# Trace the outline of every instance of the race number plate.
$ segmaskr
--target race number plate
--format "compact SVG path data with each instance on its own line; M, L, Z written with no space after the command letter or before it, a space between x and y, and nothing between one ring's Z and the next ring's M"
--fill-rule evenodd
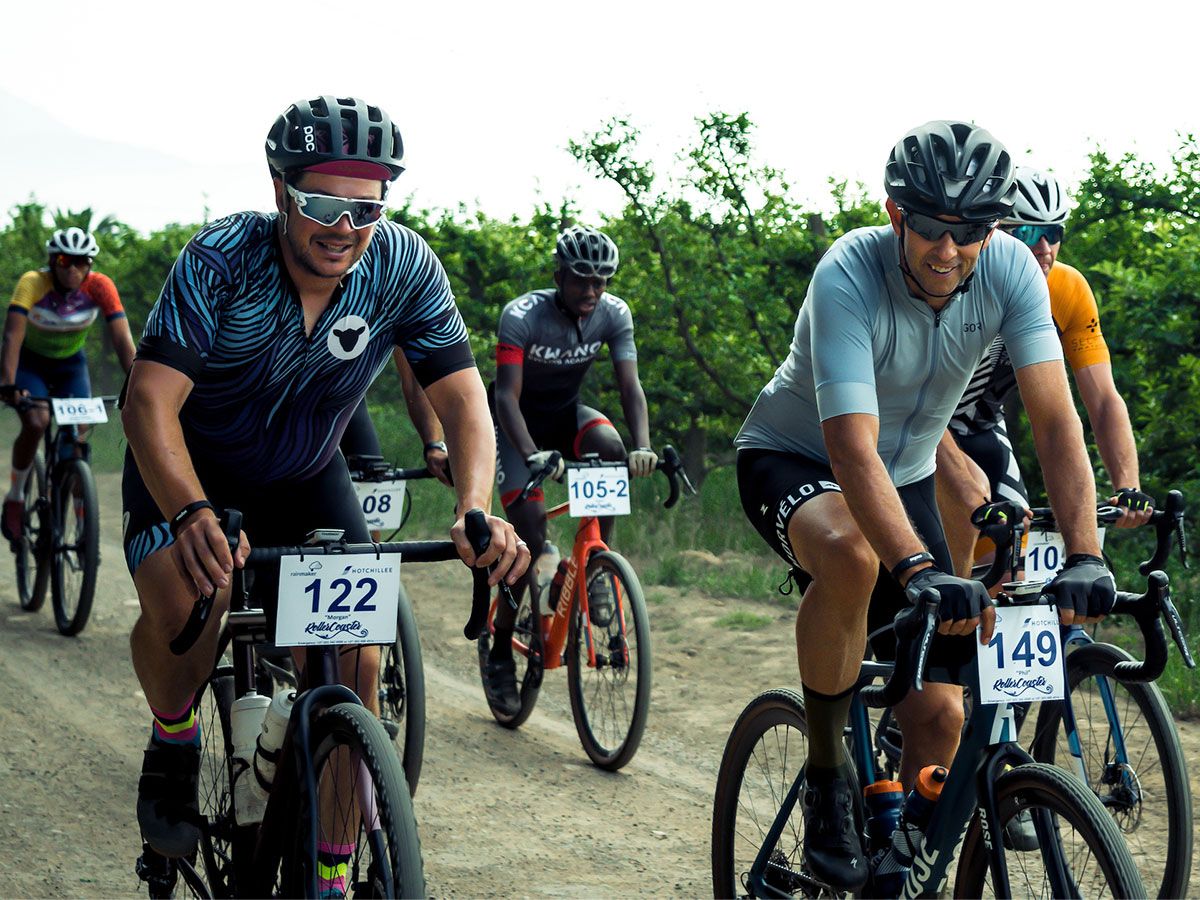
M979 648L978 657L981 703L990 704L1063 699L1064 669L1057 610L1052 606L997 607L995 632L988 646Z
M400 558L397 553L378 557L368 554L281 557L280 563L279 601L275 642L278 646L309 646L353 644L388 644L396 640Z
M573 517L623 515L630 515L629 476L627 469L622 466L568 469L569 515Z
M390 480L379 482L355 482L355 489L369 529L383 531L398 529L401 525L406 482L402 480Z
M103 398L94 398L82 398L52 399L53 411L56 422L60 425L87 424L97 424L109 422Z
M1061 533L1054 531L1033 531L1028 537L1025 555L1025 578L1029 580L1038 580L1047 581L1054 577L1065 563L1066 557L1065 543ZM1098 533L1101 547L1103 547L1105 529L1099 528Z

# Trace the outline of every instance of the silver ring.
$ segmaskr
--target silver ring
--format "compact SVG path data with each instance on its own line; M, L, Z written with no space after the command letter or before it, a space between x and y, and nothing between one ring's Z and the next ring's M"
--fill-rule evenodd
M528 545L527 543L522 540L518 540L517 545L519 547L527 547Z

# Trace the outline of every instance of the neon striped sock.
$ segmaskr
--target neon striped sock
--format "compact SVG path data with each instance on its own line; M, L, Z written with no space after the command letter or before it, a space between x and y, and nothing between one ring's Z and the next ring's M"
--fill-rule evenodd
M154 718L153 725L153 739L160 744L192 745L200 746L200 723L195 713L193 695L179 711L174 713L166 712L150 707Z
M346 894L346 880L348 872L348 862L355 849L355 844L336 844L320 840L318 847L318 878L319 898L343 898Z

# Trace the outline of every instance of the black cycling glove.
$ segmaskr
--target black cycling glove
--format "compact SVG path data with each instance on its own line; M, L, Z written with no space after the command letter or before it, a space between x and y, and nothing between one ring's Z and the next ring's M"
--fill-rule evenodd
M939 619L944 621L964 620L979 617L982 610L992 605L992 601L982 583L971 579L965 579L944 573L930 566L918 572L909 579L905 588L910 601L915 603L923 590L930 588L936 589L940 595Z
M1101 557L1085 554L1072 554L1067 557L1064 567L1044 589L1043 593L1052 596L1058 608L1072 610L1080 617L1095 617L1108 614L1114 605L1116 590L1114 578Z
M1122 488L1117 490L1115 497L1115 503L1117 507L1127 508L1135 512L1153 508L1154 502L1152 497L1136 488Z

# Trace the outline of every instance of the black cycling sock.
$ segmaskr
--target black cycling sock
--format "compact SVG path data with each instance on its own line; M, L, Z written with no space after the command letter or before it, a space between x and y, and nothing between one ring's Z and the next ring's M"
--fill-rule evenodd
M853 694L853 686L836 695L825 695L802 684L802 689L808 728L809 747L808 766L816 769L835 770L847 767L848 763L845 757L843 738Z
M488 655L489 662L493 662L512 658L512 649L513 629L506 629L496 628L493 637L493 642Z

